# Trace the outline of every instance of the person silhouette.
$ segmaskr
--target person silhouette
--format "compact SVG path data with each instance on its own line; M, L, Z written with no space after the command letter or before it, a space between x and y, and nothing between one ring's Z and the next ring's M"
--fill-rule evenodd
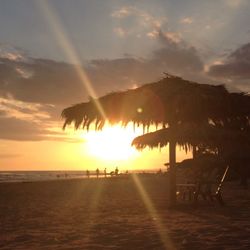
M100 172L98 167L96 170L96 177L99 178L99 174Z
M115 176L118 176L119 171L117 166L115 169Z
M104 176L106 179L107 176L106 167L104 170Z
M162 174L162 172L161 167L157 173L160 175Z
M86 175L88 179L90 177L90 173L89 170L86 170Z

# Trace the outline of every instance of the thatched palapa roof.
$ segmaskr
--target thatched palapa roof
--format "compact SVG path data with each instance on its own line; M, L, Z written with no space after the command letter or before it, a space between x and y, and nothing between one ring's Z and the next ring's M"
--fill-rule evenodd
M107 119L111 123L116 123L121 122L124 126L131 121L137 124L142 124L145 128L153 124L155 125L162 124L166 126L173 124L188 122L193 122L198 123L210 120L215 122L219 122L223 119L230 119L234 116L245 116L250 114L250 105L245 105L250 103L249 96L237 93L231 94L222 85L216 86L205 84L200 84L188 81L178 77L168 76L157 82L146 84L135 89L128 90L121 92L116 92L108 94L97 99L104 112L105 116L100 112L94 100L90 98L90 101L74 105L63 110L62 117L65 119L64 128L69 124L74 123L76 130L81 126L88 129L91 124L95 124L97 129L101 129Z
M132 145L139 149L143 149L147 146L151 148L158 147L163 147L167 145L170 141L174 141L180 146L184 147L186 150L190 148L194 145L199 146L206 146L216 148L234 144L237 142L237 145L250 145L250 132L229 129L221 128L217 128L213 125L207 124L200 125L198 126L194 124L183 124L178 126L161 129L157 131L145 134L137 137L133 140Z

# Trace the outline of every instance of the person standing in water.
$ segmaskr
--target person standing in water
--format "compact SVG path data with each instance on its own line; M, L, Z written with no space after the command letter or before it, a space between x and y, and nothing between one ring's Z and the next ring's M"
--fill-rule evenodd
M104 170L104 176L106 179L107 176L106 167Z

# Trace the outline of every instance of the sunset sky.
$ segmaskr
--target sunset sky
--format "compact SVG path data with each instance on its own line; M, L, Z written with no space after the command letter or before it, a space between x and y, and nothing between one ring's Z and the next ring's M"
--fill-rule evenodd
M98 132L75 131L71 128L61 131L63 122L60 116L62 109L76 103L87 101L89 96L98 96L114 91L134 88L144 83L155 81L163 78L163 72L169 72L200 83L224 84L232 91L250 92L250 2L246 0L190 0L186 1L178 0L66 0L0 0L0 7L0 165L0 170L78 170L102 168L106 167L111 170L118 166L122 169L163 168L163 164L168 161L168 149L138 152L129 146L133 136L141 134L142 130L138 127L135 132L129 126L126 131L117 127ZM183 151L176 156L178 161L185 156Z

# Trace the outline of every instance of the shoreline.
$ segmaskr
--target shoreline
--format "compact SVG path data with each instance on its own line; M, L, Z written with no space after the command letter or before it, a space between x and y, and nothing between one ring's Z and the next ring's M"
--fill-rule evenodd
M120 173L117 177L113 174L109 173L106 174L106 176L102 173L97 177L96 173L91 173L89 177L82 171L77 172L75 171L67 171L69 172L61 171L15 171L11 173L12 172L0 172L0 183L32 182L40 181L53 180L60 180L81 179L108 178L118 177L122 177L133 174L146 175L153 175L157 174L157 171L155 171L151 170L151 172L141 171L140 172L134 171L129 173L123 172L125 173ZM163 175L166 172L162 172Z

